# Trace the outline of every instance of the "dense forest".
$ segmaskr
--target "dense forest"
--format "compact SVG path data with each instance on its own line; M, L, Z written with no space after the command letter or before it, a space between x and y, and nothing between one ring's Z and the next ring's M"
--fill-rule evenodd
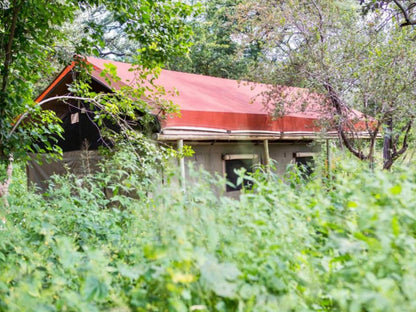
M187 0L92 0L88 1L0 0L0 311L415 311L416 260L416 191L414 120L415 116L416 2L409 0ZM173 148L156 142L143 131L145 124L153 121L148 101L142 100L151 85L154 99L159 99L166 92L152 84L161 68L216 77L269 84L270 88L265 94L272 118L283 116L294 99L285 96L281 86L304 88L324 99L322 107L337 135L315 158L315 168L311 174L301 166L289 165L283 174L276 174L277 161L248 172L237 171L241 194L237 197L227 196L220 186L227 183L223 175L213 175L200 168L188 167L193 183L184 183L175 162L193 154L190 147ZM57 143L63 135L62 122L53 111L42 109L46 101L34 101L64 67L85 55L127 62L142 70L140 81L147 87L129 86L104 95L94 92L89 86L87 64L80 65L78 78L69 87L71 94L61 96L59 100L82 100L97 108L94 121L98 127L111 121L119 130L102 132L111 147L100 149L102 160L97 170L91 172L87 153L82 162L88 173L81 176L69 172L51 177L45 192L26 182L26 163L35 154L46 155L47 162L62 159L62 149ZM355 110L362 112L365 141L361 138L349 116ZM174 102L160 102L166 112L175 111ZM116 68L107 67L105 74L117 81ZM142 127L131 128L131 120L143 122Z

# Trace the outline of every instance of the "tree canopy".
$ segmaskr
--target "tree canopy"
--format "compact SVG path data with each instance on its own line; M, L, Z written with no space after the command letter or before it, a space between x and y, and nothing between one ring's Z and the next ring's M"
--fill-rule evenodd
M390 168L394 161L406 151L415 113L414 108L415 97L413 83L415 77L414 68L416 50L413 42L414 32L411 28L401 28L381 10L362 16L359 4L355 1L314 1L292 0L278 3L269 0L255 1L249 0L239 6L237 18L241 28L245 30L244 39L249 42L255 40L262 40L263 60L254 75L258 75L263 80L278 84L302 86L326 96L321 104L330 104L328 110L333 114L329 125L336 128L343 143L354 155L363 160L373 161L376 141L380 134L384 136L384 168ZM355 140L357 132L349 116L352 109L357 109L364 113L366 122L366 132L370 140L369 148L364 149L362 140ZM276 94L271 93L270 100L273 101Z
M121 0L117 1L97 0L83 1L61 0L57 1L37 0L12 0L1 2L0 13L0 158L11 163L13 158L23 158L30 152L59 151L57 147L45 140L53 133L59 133L60 128L53 114L44 111L41 113L39 107L34 104L34 85L55 70L54 65L72 60L59 58L63 55L81 55L98 53L97 47L105 47L104 35L108 29L98 20L91 20L82 24L84 28L75 31L87 33L87 36L70 36L70 32L64 30L63 26L73 23L76 17L80 12L94 8L101 8L111 15L111 19L123 32L128 38L137 42L134 61L151 69L165 62L168 57L186 52L189 45L190 28L183 22L192 11L192 6L180 2L169 0ZM20 123L18 128L14 126L16 118L28 111L32 112L30 122ZM44 141L44 147L32 143L37 141ZM70 45L65 44L68 40L72 40Z
M240 79L247 78L250 68L256 64L256 45L250 45L243 48L237 38L233 38L236 33L236 24L233 17L238 4L244 2L241 0L202 0L198 2L201 13L196 17L189 20L188 23L194 33L192 37L192 45L188 55L183 55L175 57L168 61L167 66L169 69L233 79Z
M380 10L388 14L387 15L396 19L401 27L416 25L416 2L412 0L360 0L364 14Z

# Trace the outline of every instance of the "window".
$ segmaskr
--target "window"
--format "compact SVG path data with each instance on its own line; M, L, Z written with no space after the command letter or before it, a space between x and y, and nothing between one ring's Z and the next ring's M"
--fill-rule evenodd
M298 153L294 153L295 163L304 173L305 177L307 177L311 175L313 171L314 167L314 161L313 156L314 158L314 153L306 152L296 152Z
M240 185L237 185L237 181L239 176L235 171L245 167L246 172L253 172L253 167L258 161L258 155L254 154L227 154L223 155L224 167L224 173L225 171L227 181L233 185L226 184L226 191L228 192L241 190L243 187L247 188L251 188L251 181L244 179Z

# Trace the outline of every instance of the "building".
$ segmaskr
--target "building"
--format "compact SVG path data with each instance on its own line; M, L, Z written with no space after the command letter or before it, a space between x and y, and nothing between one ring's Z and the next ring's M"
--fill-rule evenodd
M322 112L321 97L312 94L303 89L251 83L166 70L162 70L156 81L156 85L161 85L167 90L178 90L178 95L167 94L164 96L179 106L181 116L169 116L159 120L160 126L154 129L153 138L158 141L176 145L180 148L185 144L192 146L195 152L194 156L180 161L182 175L186 178L185 163L191 161L203 166L209 171L226 175L228 180L235 184L236 178L235 169L245 167L249 172L257 164L267 165L274 161L277 165L277 172L282 174L289 163L308 163L320 146L311 144L323 135L319 124L326 115ZM38 98L36 102L44 102L50 100L41 107L53 110L63 121L65 139L59 142L64 152L63 161L59 163L40 165L32 162L28 168L28 179L39 184L54 173L64 172L63 163L76 171L80 166L80 152L85 141L89 142L88 150L95 150L102 143L96 132L96 127L80 105L79 101L68 104L52 98L70 94L68 87L76 76L75 62L65 68L60 74ZM137 72L131 70L130 64L87 57L86 62L91 65L91 88L97 92L111 92L112 88L117 88L132 84L137 78ZM106 64L116 65L119 81L109 81L108 76L102 74ZM286 101L282 115L273 118L271 113L272 101ZM282 97L276 100L276 92L270 97L270 91L275 87ZM239 187L226 186L227 191L231 192L239 189ZM325 137L336 137L336 132L326 132Z

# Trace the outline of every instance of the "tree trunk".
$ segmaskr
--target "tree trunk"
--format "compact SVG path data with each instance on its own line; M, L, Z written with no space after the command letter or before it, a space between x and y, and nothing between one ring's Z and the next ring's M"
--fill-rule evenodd
M23 4L23 3L18 4L17 0L13 1L13 12L11 20L11 23L8 35L8 40L6 45L4 48L4 59L2 75L2 80L0 93L1 103L4 104L4 100L6 95L6 91L8 84L10 70L9 68L12 62L12 58L13 54L12 52L13 42L15 35L19 13Z
M8 207L9 205L7 197L8 197L9 189L10 184L12 180L13 167L14 159L12 153L9 157L8 162L6 173L6 177L4 181L0 185L0 198L3 198L5 206Z
M337 127L338 134L341 140L341 143L355 156L359 159L367 161L369 160L369 155L365 155L362 150L358 149L354 146L353 139L350 139L345 128L348 122L348 111L346 107L338 95L336 91L329 82L325 82L324 86L327 91L327 95L333 108L335 109L334 115L340 118ZM350 129L353 131L355 129Z
M389 166L386 165L392 162L392 155L393 139L392 134L393 136L393 122L392 117L389 117L385 123L386 127L386 130L384 135L383 150L383 167L387 169L386 166L391 168L391 165Z
M385 138L384 144L390 144L390 148L387 149L387 146L384 146L383 152L386 151L386 157L383 164L383 169L388 170L390 169L395 161L407 151L408 147L408 141L410 132L412 128L413 124L414 117L410 117L412 118L402 128L399 133L394 136L392 132L393 126L393 122L389 125L386 126L391 127L386 130L391 133L386 134L391 138L388 141L386 137ZM404 134L403 139L401 143L401 147L402 148L398 149L400 142L400 134Z

